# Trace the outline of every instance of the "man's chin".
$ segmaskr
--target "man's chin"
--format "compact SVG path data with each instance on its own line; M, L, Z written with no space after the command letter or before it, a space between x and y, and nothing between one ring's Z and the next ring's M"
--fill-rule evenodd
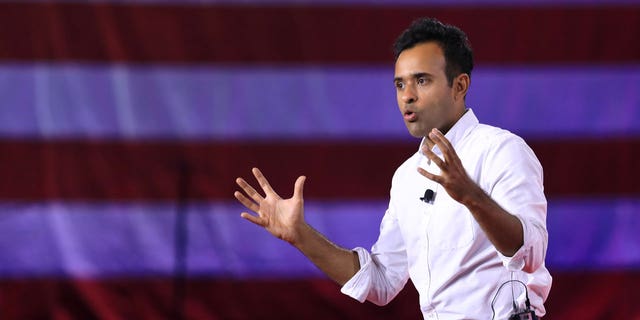
M410 135L416 138L422 138L427 136L427 132L424 130L416 128L412 128L411 126L407 125L407 128Z

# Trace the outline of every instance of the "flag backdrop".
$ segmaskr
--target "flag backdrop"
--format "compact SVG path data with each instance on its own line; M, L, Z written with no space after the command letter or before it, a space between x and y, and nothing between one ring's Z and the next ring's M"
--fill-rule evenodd
M552 0L461 0L457 1L327 0L238 1L116 0L108 1L0 1L0 319L420 319L417 295L410 283L391 305L381 308L346 297L296 250L239 217L242 208L232 198L236 176L250 178L250 167L259 166L282 196L290 196L296 176L306 174L306 215L310 223L342 247L369 246L375 241L394 169L417 148L418 141L408 136L395 102L391 43L414 18L428 15L459 26L469 34L477 61L467 101L482 121L511 130L527 139L544 166L548 210L549 248L546 262L555 280L547 303L548 319L640 319L640 167L640 5L637 1Z

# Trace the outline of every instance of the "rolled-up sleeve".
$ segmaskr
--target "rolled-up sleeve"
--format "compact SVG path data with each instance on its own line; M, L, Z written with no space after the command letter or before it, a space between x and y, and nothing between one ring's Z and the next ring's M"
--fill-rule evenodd
M365 301L371 286L371 277L368 275L371 273L372 261L370 253L365 249L361 247L358 247L353 249L358 254L360 266L360 270L347 282L341 287L341 292L361 302Z
M505 267L511 271L522 270L529 273L536 271L544 263L548 242L548 236L546 225L547 202L543 190L543 174L541 165L533 152L521 138L513 138L500 141L496 146L499 150L493 153L495 157L486 163L494 163L491 173L494 183L490 188L490 195L500 206L520 220L523 230L523 245L513 256L508 257L498 253Z
M390 302L402 289L409 278L405 245L398 227L398 222L390 208L382 219L379 238L372 247L371 253L360 247L354 249L358 254L360 265L360 270L347 282L343 285L341 292L361 302L367 300L378 305L384 305Z
M538 269L543 262L545 258L548 240L547 232L545 227L533 221L527 221L516 215L520 220L522 224L524 233L524 240L523 245L513 256L509 257L502 255L499 251L498 253L505 267L510 271L517 271L522 270L531 273Z

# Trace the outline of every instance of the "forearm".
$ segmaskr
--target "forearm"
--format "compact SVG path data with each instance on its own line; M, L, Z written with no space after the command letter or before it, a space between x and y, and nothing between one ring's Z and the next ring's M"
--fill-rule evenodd
M313 263L331 279L341 285L345 283L355 275L360 268L358 256L355 251L342 248L336 245L306 223L300 227L297 238L292 244L298 249Z
M513 256L523 244L524 240L524 234L522 225L519 219L505 210L480 188L477 187L465 197L462 202L470 211L491 242L499 252L508 257Z

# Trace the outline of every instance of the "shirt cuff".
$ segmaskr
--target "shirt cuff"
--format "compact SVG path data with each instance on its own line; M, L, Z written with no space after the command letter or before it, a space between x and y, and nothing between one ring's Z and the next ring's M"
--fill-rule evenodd
M355 299L362 303L366 300L370 288L371 280L368 272L371 267L372 261L370 253L365 249L361 247L357 247L352 250L357 251L360 265L359 271L349 280L345 283L341 289L342 293Z
M519 271L523 269L525 265L525 261L528 251L524 243L519 250L511 257L504 256L503 254L498 251L496 251L501 259L503 264L507 270L512 271Z
M526 262L527 257L530 253L529 246L530 248L529 232L526 224L520 216L515 215L520 222L523 229L523 244L516 252L512 257L508 257L496 250L505 268L509 271L520 271L524 269Z

